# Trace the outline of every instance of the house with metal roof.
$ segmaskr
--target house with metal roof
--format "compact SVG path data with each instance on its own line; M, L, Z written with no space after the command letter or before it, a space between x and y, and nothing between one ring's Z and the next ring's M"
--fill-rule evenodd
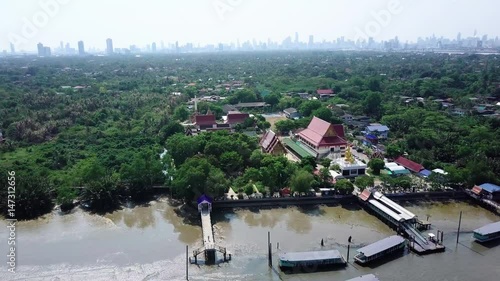
M283 111L283 112L287 118L292 119L299 119L301 116L297 109L293 108L289 108L284 110Z
M490 183L486 183L478 186L474 186L472 190L473 193L479 196L483 196L489 199L498 200L500 200L500 186Z
M387 139L390 130L387 126L379 124L370 124L370 125L366 127L366 132L365 130L366 135L370 135L378 137L376 138L378 139Z
M403 157L398 157L394 162L404 167L414 173L418 173L423 170L425 169L422 165L410 160Z
M297 134L298 141L306 147L313 151L317 154L317 158L322 158L332 154L338 157L345 157L345 153L347 145L347 142L345 138L345 134L343 125L335 125L314 116L308 127Z
M330 89L320 89L316 91L318 92L317 93L321 99L327 99L331 97L334 97L334 90Z

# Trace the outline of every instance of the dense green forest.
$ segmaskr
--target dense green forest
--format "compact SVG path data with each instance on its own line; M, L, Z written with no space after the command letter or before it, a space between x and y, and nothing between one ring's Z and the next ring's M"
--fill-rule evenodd
M424 165L427 169L442 168L448 171L447 184L456 188L487 182L500 183L500 118L479 116L473 106L500 100L500 62L497 56L402 53L314 52L264 52L232 54L188 54L136 57L127 56L103 57L4 58L0 60L0 129L5 139L0 145L0 183L7 186L7 171L16 171L16 208L19 219L30 219L49 212L56 203L70 209L77 195L85 207L95 211L109 211L119 207L123 202L148 200L154 193L153 186L164 185L171 187L175 196L188 199L205 192L218 197L230 187L243 191L251 190L254 185L263 192L290 185L298 191L329 184L325 176L311 176L312 167L311 158L294 165L283 157L263 155L258 151L258 138L239 133L231 135L223 132L187 137L181 124L193 113L185 104L194 96L215 95L225 98L215 103L199 103L201 113L209 109L219 117L223 115L223 104L230 103L264 101L271 105L266 111L277 112L289 107L296 107L306 118L296 121L283 121L276 124L277 130L283 132L306 126L313 115L337 123L344 114L365 115L390 127L391 133L387 144L387 156L395 157L407 152L409 158ZM335 89L336 97L326 100L303 100L294 93L314 93L316 89ZM455 116L435 99L444 99L467 111L466 116ZM258 115L247 127L257 126L261 131L270 126ZM3 214L7 211L6 188L2 188L1 208ZM405 103L405 98L424 98L417 102ZM340 182L339 187L351 188L348 183ZM351 140L360 132L351 130ZM165 150L169 151L163 159L158 156ZM338 104L348 105L348 109L337 108Z

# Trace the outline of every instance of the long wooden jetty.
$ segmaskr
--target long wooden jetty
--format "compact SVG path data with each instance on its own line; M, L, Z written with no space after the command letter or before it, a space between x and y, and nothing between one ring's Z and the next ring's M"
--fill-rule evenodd
M200 213L202 226L202 233L203 247L198 249L193 252L193 259L190 258L191 262L197 264L199 255L204 254L205 264L210 265L216 263L216 252L219 252L223 254L223 262L231 261L231 253L226 250L226 248L216 245L212 226L211 217L212 203L212 199L207 196L203 195L198 200L198 209Z

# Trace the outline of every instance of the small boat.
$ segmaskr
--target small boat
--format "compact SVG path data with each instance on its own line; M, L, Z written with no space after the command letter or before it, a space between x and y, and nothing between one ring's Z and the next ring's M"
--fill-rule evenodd
M291 252L280 255L279 260L279 265L280 269L307 269L309 272L317 270L322 269L333 267L344 267L348 264L338 250L328 250L326 251L297 252Z
M500 221L498 222L489 224L475 230L473 236L476 241L481 242L486 242L494 240L500 238Z
M404 249L406 245L406 240L402 237L395 235L381 240L357 250L358 254L354 257L355 261L361 264L366 264L375 260L383 257L387 255Z
M369 275L364 275L356 278L347 280L348 281L380 281L376 276L372 274L367 274Z

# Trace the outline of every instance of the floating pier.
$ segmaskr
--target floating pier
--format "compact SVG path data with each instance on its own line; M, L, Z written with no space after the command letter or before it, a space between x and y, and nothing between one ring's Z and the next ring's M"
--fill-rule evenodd
M406 244L406 240L405 238L395 235L381 240L357 250L358 254L354 258L357 263L364 265L369 263L373 261L384 257L392 253L404 250Z
M231 253L226 250L226 248L222 247L216 245L213 233L212 225L211 221L212 199L205 195L202 195L198 200L198 209L200 213L202 225L202 229L203 247L193 251L193 259L190 258L191 263L198 264L198 255L204 254L205 264L211 265L216 263L216 252L219 252L223 254L223 262L231 261Z
M281 270L288 269L305 269L309 272L315 271L320 269L324 269L338 267L344 267L348 264L344 258L338 250L328 250L326 251L296 252L291 252L280 255L279 260L279 266Z
M432 241L426 238L417 228L430 228L430 224L420 221L417 216L398 204L388 198L383 194L377 191L373 192L367 189L358 195L358 199L364 207L374 212L377 217L396 230L407 237L410 241L410 249L419 254L427 254L444 251L445 247L436 240Z
M479 242L487 242L498 239L500 238L500 221L498 222L492 223L482 227L475 230L474 229L473 235L474 239Z

